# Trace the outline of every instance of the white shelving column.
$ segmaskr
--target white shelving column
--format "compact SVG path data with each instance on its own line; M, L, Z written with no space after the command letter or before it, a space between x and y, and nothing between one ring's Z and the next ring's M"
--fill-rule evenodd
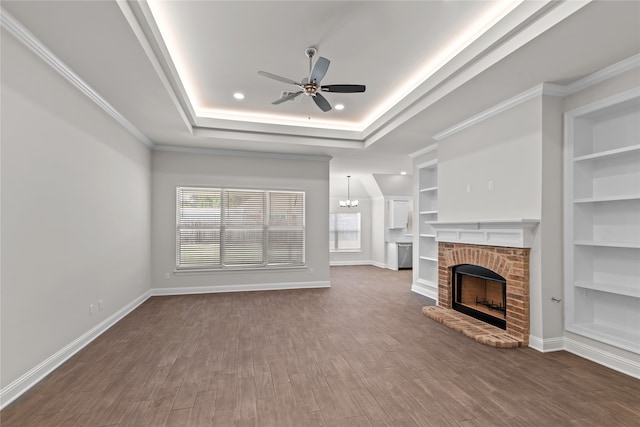
M431 161L417 167L418 179L418 209L419 219L417 229L418 233L417 246L418 270L416 283L414 285L413 290L424 295L437 300L438 288L438 247L435 237L435 231L428 222L436 221L438 217L438 210L437 206L438 196L437 161Z
M564 198L565 262L565 327L567 331L623 349L640 354L640 87L566 113L565 120Z

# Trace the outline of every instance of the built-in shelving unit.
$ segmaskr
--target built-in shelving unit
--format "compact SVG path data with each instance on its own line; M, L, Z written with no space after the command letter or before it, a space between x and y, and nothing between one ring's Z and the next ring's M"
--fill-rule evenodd
M567 331L620 348L640 354L640 89L635 89L566 113L565 118L565 301L565 326Z
M436 240L435 230L429 223L438 220L438 215L437 204L438 198L437 161L432 161L417 167L418 181L418 209L419 219L417 245L417 277L414 290L437 300L438 278L438 246ZM415 287L421 288L417 291Z

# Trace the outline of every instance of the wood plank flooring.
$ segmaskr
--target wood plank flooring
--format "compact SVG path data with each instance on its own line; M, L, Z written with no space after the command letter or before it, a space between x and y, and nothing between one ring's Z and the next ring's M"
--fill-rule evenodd
M295 427L332 426L640 426L640 381L565 352L543 354L528 348L500 349L484 346L422 315L421 308L433 301L410 292L411 274L364 266L331 268L332 288L162 297L151 298L39 384L36 388L0 413L1 427L23 426L290 426Z

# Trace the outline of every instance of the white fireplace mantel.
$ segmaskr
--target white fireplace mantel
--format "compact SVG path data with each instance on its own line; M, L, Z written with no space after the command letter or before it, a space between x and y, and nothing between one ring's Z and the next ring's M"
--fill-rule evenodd
M534 231L540 220L530 219L510 219L508 220L481 220L447 221L426 221L426 223L432 226L435 231L436 241L441 242L461 243L490 246L525 248L531 248L534 237Z

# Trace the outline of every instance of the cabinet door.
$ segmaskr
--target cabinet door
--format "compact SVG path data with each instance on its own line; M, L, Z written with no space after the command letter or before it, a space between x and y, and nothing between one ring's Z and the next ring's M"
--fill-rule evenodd
M389 204L389 228L394 229L400 229L407 228L408 222L409 202L405 200L392 200Z

